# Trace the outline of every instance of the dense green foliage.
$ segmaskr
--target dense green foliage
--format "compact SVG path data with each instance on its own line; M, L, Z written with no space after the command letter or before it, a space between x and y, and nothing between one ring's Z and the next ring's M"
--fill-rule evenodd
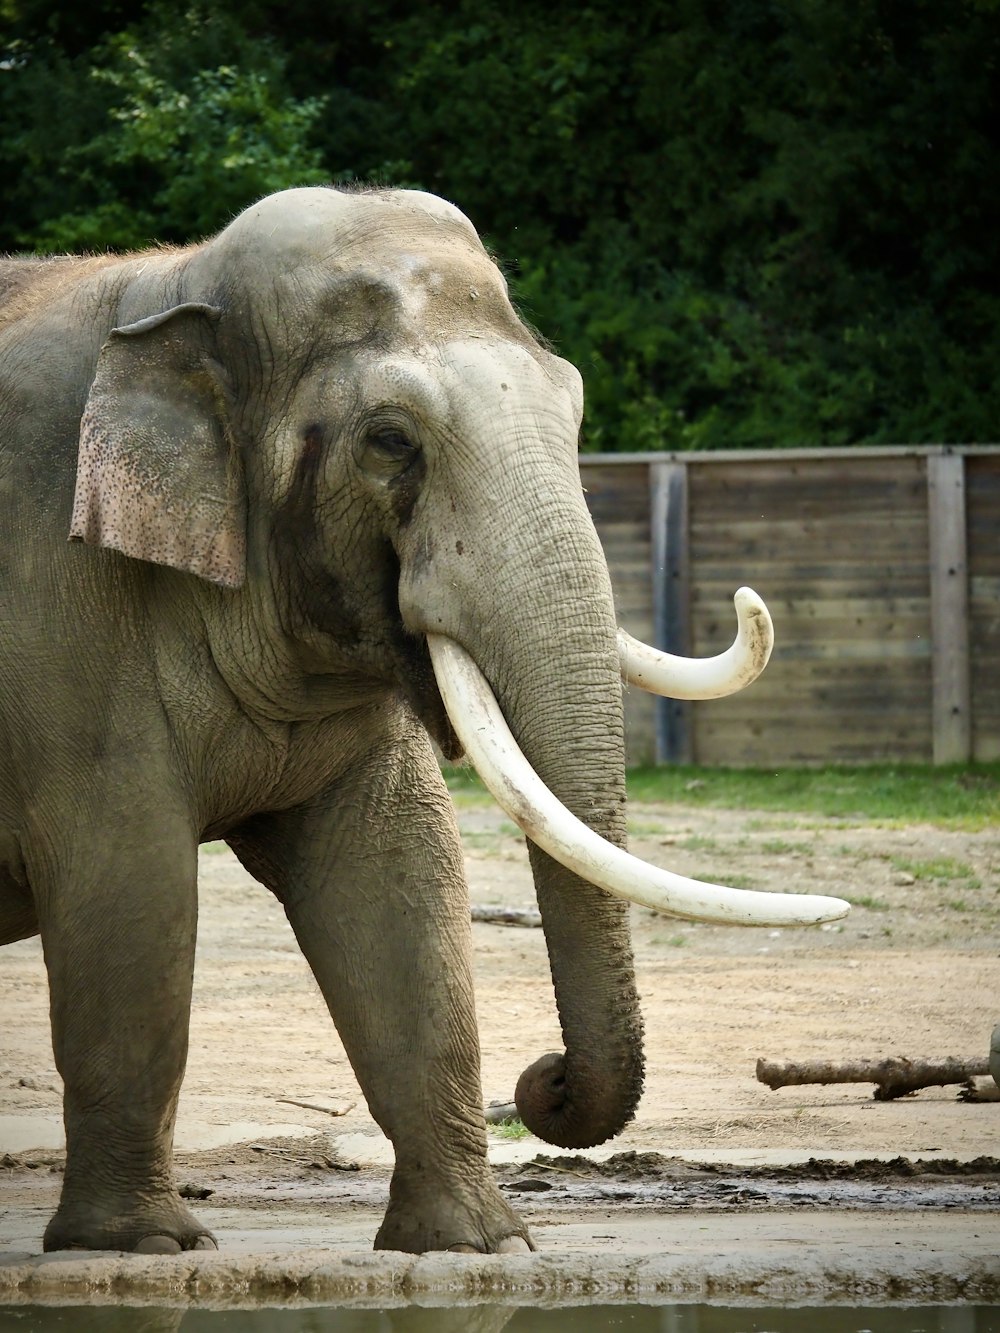
M999 0L864 0L844 6L817 0L637 0L634 4L404 3L400 0L347 0L320 12L301 1L233 0L181 10L163 0L96 0L86 7L0 0L0 249L120 248L204 236L256 196L287 184L359 179L418 185L448 196L466 211L502 257L524 313L585 375L589 392L585 448L630 449L995 440L1000 399L1000 157L998 142Z

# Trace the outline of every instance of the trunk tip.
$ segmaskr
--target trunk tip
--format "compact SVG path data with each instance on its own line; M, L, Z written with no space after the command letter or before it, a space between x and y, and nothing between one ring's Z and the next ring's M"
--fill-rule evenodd
M567 1058L563 1053L550 1052L537 1060L523 1071L516 1086L514 1099L521 1119L529 1131L546 1142L563 1149L582 1149L596 1146L617 1135L634 1116L641 1092L643 1079L641 1053L635 1078L612 1082L597 1075L572 1078L567 1071Z

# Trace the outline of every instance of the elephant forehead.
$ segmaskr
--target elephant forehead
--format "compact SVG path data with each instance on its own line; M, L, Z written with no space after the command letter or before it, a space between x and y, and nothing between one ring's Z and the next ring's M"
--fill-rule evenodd
M431 358L409 357L378 357L368 366L365 378L366 397L373 401L386 401L404 405L425 421L443 420L450 414L448 397Z
M442 340L463 329L482 330L491 327L529 341L510 304L501 273L483 251L469 253L468 248L390 248L384 245L381 253L368 252L354 264L345 254L328 267L313 265L309 274L274 275L276 290L285 287L294 296L310 289L319 303L320 316L343 325L345 341L381 334L384 340Z
M503 413L531 408L563 413L574 429L578 428L583 406L582 380L575 367L536 345L482 337L454 341L445 345L441 353L442 377L453 408Z
M461 211L444 200L420 191L391 190L353 193L324 188L310 187L283 191L267 197L243 211L216 239L223 252L232 251L248 260L275 263L289 267L319 263L344 263L354 253L361 262L377 263L380 253L394 254L409 241L427 249L458 242L485 255L473 226Z
M392 402L406 408L426 424L445 423L458 432L481 426L484 414L495 421L509 414L545 414L554 423L561 418L569 435L575 437L582 411L582 382L575 368L538 348L499 339L481 337L457 340L407 353L387 356L377 353L360 361L364 398L371 402Z

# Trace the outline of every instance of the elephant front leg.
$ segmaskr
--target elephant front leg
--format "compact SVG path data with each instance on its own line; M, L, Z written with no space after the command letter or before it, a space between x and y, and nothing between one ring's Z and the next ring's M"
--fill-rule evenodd
M408 722L380 743L338 786L305 809L255 820L230 841L250 870L277 893L319 983L375 1120L394 1145L396 1159L387 1214L375 1240L376 1248L417 1252L455 1248L494 1253L530 1249L527 1230L499 1193L488 1165L470 959L469 904L460 843L449 796L424 731Z
M74 1248L165 1253L216 1246L213 1238L182 1203L172 1181L173 1120L186 1058L196 930L196 840L186 820L159 812L155 817L93 818L93 837L78 839L58 853L59 865L36 866L36 896L50 986L54 1055L65 1085L66 1168L60 1204L44 1235L45 1250Z

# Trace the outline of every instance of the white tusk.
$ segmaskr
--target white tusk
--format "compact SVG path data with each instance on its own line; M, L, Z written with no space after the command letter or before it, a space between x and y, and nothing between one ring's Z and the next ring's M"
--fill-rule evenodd
M849 904L839 898L746 891L697 881L649 865L603 839L570 812L545 786L516 744L488 684L472 658L455 641L439 635L426 636L436 677L449 718L475 767L500 806L540 848L587 881L628 900L677 917L730 924L783 926L815 924L840 918L849 911Z
M622 676L630 683L653 693L677 699L704 700L723 697L736 692L753 682L766 666L773 648L773 626L766 605L752 589L742 586L735 595L734 601L738 619L738 634L729 649L719 655L702 659L681 657L656 650L618 629L618 639Z

